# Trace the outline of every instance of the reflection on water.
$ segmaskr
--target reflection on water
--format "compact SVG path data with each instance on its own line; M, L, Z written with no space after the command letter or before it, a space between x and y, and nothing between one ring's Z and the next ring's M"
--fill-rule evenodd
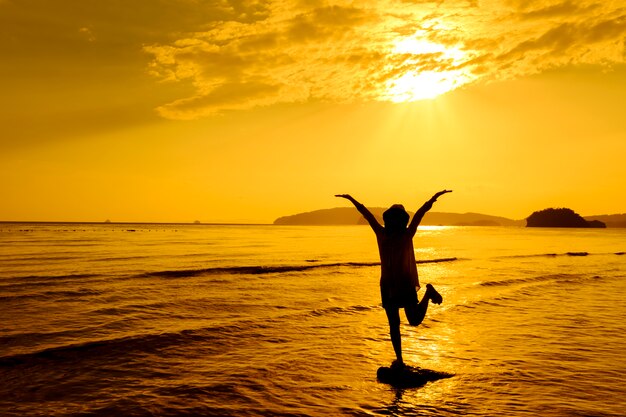
M0 235L2 269L0 273L0 382L0 414L5 415L351 415L543 415L624 415L626 392L624 352L626 279L623 252L624 230L571 231L494 228L432 228L419 231L415 241L419 259L458 257L457 261L419 265L420 283L432 282L444 297L443 305L430 305L425 321L418 327L402 326L404 358L408 364L456 374L451 378L429 383L420 388L399 390L376 381L376 370L394 359L384 312L380 307L377 267L348 265L375 261L378 255L369 229L356 227L179 227L152 231L140 225L133 234L105 226L72 234L45 226L34 232L13 232ZM313 259L324 267L301 269ZM568 256L567 252L587 252L588 256Z

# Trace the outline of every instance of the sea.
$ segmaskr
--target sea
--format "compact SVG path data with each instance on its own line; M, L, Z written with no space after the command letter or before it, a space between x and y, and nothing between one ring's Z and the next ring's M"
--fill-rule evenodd
M442 305L430 305L423 324L410 327L404 317L401 329L405 362L413 366L450 373L455 376L411 388L396 387L377 381L377 368L389 365L395 357L390 342L386 317L380 303L378 254L374 234L367 226L277 226L273 225L2 223L0 227L0 416L625 416L626 406L626 229L555 229L512 227L420 227L414 241L422 294L429 282L444 296Z

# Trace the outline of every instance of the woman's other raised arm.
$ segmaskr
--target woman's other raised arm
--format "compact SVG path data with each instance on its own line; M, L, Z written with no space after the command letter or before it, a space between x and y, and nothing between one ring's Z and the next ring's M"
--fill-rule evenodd
M411 234L415 234L418 227L423 217L432 207L434 203L441 195L452 192L452 190L442 190L432 196L429 200L425 202L419 210L415 214L408 228Z

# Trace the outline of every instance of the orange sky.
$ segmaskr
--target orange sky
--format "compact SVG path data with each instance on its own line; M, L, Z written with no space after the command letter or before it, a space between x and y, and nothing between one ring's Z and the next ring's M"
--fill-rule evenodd
M533 1L511 0L429 2L420 0L356 1L232 1L210 2L187 0L0 0L0 186L3 198L0 220L83 221L270 222L281 215L345 205L332 195L349 192L368 206L386 206L398 202L414 209L441 188L456 190L437 204L435 211L478 212L520 219L541 208L564 206L586 215L626 212L626 116L626 8L621 1Z

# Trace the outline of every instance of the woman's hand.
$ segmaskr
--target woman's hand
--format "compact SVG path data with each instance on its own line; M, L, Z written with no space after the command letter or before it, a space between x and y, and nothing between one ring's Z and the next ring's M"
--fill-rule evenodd
M452 190L443 190L433 195L432 199L433 202L437 200L437 198L444 194L452 192Z

